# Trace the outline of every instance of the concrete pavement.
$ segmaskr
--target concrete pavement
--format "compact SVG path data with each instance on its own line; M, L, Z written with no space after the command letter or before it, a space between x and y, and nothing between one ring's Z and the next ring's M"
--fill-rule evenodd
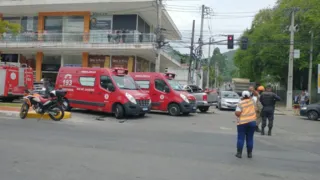
M142 179L163 180L232 180L236 179L257 180L283 179L298 180L304 179L311 180L318 180L320 173L320 132L320 122L304 120L296 117L282 116L276 116L274 133L272 137L256 135L255 142L254 159L238 159L234 157L236 138L236 127L233 112L215 110L214 113L202 113L186 117L173 117L157 113L152 113L141 119L133 118L121 123L111 116L85 111L78 111L73 114L73 118L68 121L62 122L27 120L22 120L15 118L0 118L0 170L1 178L7 180L54 180L58 179L71 180L103 179L122 180Z

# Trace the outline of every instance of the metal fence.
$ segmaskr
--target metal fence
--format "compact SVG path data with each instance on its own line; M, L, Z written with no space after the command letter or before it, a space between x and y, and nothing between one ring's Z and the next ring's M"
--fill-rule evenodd
M152 33L145 33L147 34L139 33L40 33L29 33L11 34L7 33L3 35L1 41L9 43L12 42L12 43L21 42L76 42L100 43L114 44L117 43L153 43L156 39L156 35Z

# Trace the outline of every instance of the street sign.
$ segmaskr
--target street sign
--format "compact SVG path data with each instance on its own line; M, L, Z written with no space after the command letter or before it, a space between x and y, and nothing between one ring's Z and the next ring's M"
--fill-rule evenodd
M320 94L320 64L318 64L318 94Z
M294 58L296 59L300 58L300 50L299 49L295 49L294 52Z

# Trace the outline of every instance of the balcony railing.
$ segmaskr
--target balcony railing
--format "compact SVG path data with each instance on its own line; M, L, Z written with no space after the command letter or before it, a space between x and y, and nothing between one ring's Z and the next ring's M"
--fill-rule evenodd
M151 33L112 33L56 33L21 33L16 35L6 33L8 34L4 34L0 41L1 42L11 43L24 42L22 43L31 42L77 42L88 43L111 44L115 44L124 43L128 44L147 43L153 43L156 38L155 34Z

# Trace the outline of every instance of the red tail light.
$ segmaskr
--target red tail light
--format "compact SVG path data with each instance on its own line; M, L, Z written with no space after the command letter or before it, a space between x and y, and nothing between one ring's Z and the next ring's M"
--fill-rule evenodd
M203 95L203 101L207 101L207 94L205 95Z

